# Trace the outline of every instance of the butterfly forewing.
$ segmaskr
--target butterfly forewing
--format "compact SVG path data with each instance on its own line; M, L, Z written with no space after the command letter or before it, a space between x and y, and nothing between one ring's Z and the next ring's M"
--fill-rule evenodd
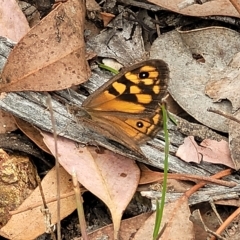
M88 97L82 106L91 111L114 111L119 112L134 113L151 112L157 108L159 102L165 93L168 84L169 74L168 66L164 61L160 60L149 60L144 62L136 64L130 67L117 75Z

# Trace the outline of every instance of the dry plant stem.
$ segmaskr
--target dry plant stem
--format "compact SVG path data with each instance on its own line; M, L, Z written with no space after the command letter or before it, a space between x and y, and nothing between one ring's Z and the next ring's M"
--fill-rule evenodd
M188 198L199 189L205 185L207 183L204 181L202 181L200 182L191 188L187 191L186 191L184 195L188 197ZM218 178L222 178L222 177L230 175L232 171L230 170L232 169L226 169L228 170L224 170L212 176L211 178L217 179Z
M240 15L240 6L238 2L238 0L229 0L234 7L238 12Z
M158 235L157 240L159 240L164 232L168 225L168 223L165 223Z
M222 240L227 240L221 237L221 236L216 234L216 233L208 228L204 222L200 213L200 211L198 208L197 212L197 216L194 212L194 215L196 215L194 219L190 220L194 223L193 224L195 223L200 226L200 228L204 229L206 232L211 234L212 235L217 237L217 239ZM199 223L200 220L201 226Z
M42 199L43 205L43 209L41 209L42 212L44 217L46 232L51 234L51 238L54 240L56 239L53 231L54 229L51 223L51 215L47 206L46 200L44 195L43 190L41 183L41 181L37 173L36 174L36 178L38 185L39 189Z
M215 240L217 238L219 240L227 240L227 239L222 237L211 230L210 229L206 229L206 232L213 235Z
M218 219L219 223L220 224L224 223L223 222L220 215L219 216L218 212L216 208L216 205L215 205L213 200L211 198L209 202L213 211L216 215Z
M56 168L56 173L57 191L57 239L60 240L61 240L61 231L60 214L60 208L61 210L60 201L60 182L59 165L58 154L57 141L56 124L55 119L53 115L53 109L52 104L51 97L48 93L47 102L47 104L49 107L53 131L54 141L55 154L56 164L55 162Z
M33 209L41 206L42 204L42 202L38 202L34 204L27 207L12 211L9 211L10 214L13 215L17 214ZM63 199L74 195L75 194L74 191L71 191L71 192L64 194L63 193L60 197L60 199ZM55 198L50 198L46 200L46 202L47 204L53 202L57 201L57 197L53 197Z
M156 24L156 29L158 38L161 34L160 29L160 28L158 24ZM159 21L157 14L155 14L155 20L158 21Z
M209 107L208 111L211 112L218 114L225 117L226 118L234 121L240 124L240 120L231 115L228 114L222 111L216 109L210 108Z
M169 174L168 177L170 179L174 179L192 181L203 181L207 183L211 183L224 186L231 187L235 187L237 184L233 182L229 182L222 180L217 179L213 179L212 177L199 176L186 174ZM230 170L231 172L231 169Z
M82 198L80 189L76 174L76 172L73 172L72 175L73 182L73 186L76 198L77 208L79 220L80 226L82 237L84 240L88 240L89 239L86 231L86 223L84 214Z
M210 183L224 186L231 187L235 187L237 184L234 182L228 182L223 180L215 179L214 179L211 177L200 176L187 174L173 174L169 173L168 175L168 179L186 180L187 181L203 181L207 183ZM160 173L159 176L158 180L162 180L163 178L163 174ZM141 182L140 184L142 184Z
M239 208L229 216L217 230L215 233L217 234L221 234L227 227L234 219L235 218L240 214L240 208ZM213 237L209 240L217 240L215 239L217 238Z
M211 198L209 202L210 204L212 209L215 214L216 215L219 222L219 225L222 225L223 223L223 222L220 215L219 214L216 208L216 205L215 205L213 200ZM228 232L226 228L225 232L228 236L229 238L230 236Z
M41 181L38 175L36 175L36 179L38 184L39 189L42 199L42 201L44 209L47 209L47 205L46 200L44 195L43 190L41 183Z

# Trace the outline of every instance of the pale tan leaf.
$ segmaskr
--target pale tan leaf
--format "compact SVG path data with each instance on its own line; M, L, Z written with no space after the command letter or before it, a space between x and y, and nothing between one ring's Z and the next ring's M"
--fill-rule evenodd
M239 156L240 144L240 124L234 121L229 121L229 145L231 153L231 156L233 160L235 165L235 169L238 170L240 169L240 160ZM240 110L236 111L233 116L237 119L240 119Z
M176 156L180 157L183 160L187 162L194 162L199 163L202 161L218 164L222 164L232 168L235 168L234 164L231 158L230 151L228 144L226 141L222 140L219 142L214 140L206 139L201 142L200 146L198 145L194 139L195 138L191 136L186 138L185 137L184 144L179 147Z
M231 115L233 111L237 111L239 103L238 90L239 67L240 37L239 33L230 29L219 27L208 27L208 28L186 31L173 31L163 34L160 38L156 39L151 48L150 54L151 58L158 58L163 59L168 63L171 74L171 80L168 90L177 103L189 114L204 125L216 130L229 133L231 154L234 160L235 170L240 168L239 160L240 139L237 128L239 124L230 121L225 117L219 115L208 111L209 108L219 110ZM206 92L217 100L224 98L231 100L229 101L215 102L205 94ZM204 60L204 62L199 62L193 58L193 54L199 54ZM235 117L239 116L239 111L234 113ZM235 91L230 95L233 87ZM221 94L216 94L218 90ZM210 91L211 84L213 84Z
M79 84L87 80L89 76L85 53L84 35L83 37L85 14L85 5L83 1L73 0L61 4L45 17L40 23L33 27L17 45L10 54L7 62L3 70L2 77L2 82L0 86L1 91L21 91L25 90L44 91L49 91L62 89Z
M198 16L208 16L217 15L232 16L239 17L239 13L237 11L233 6L230 1L226 0L210 1L208 1L202 4L196 4L196 1L186 0L167 0L169 1L161 0L147 0L150 2L169 10L180 13L185 15Z
M229 63L240 50L240 34L237 32L230 29L219 27L207 27L209 28L196 29L188 31L172 31L164 34L153 42L150 53L151 58L155 58L164 59L168 64L170 69L171 79L168 90L176 102L190 115L203 124L213 129L223 132L228 132L229 128L227 119L214 113L208 112L207 109L211 107L231 114L232 108L230 101L223 101L220 103L214 103L205 93L205 86L212 80L212 76L215 77L215 73L218 73L223 70L231 72L232 67L228 65ZM205 60L203 62L199 62L192 56L199 55Z
M23 202L21 206L17 209L19 213L14 214L8 222L0 231L0 235L7 237L8 239L23 240L27 240L34 239L45 232L44 216L41 211L43 205L41 196L38 188L36 188L30 196ZM56 200L57 192L56 173L56 169L54 168L48 172L48 173L42 181L42 185L45 197L48 204L47 204L51 214L51 219L53 225L57 222L57 207ZM61 207L60 215L62 220L64 218L74 211L76 207L75 197L72 193L72 195L65 197L60 201ZM71 177L62 167L59 169L60 177L60 195L71 193L72 189L72 184Z
M121 226L119 234L119 239L132 239L131 237L135 234L138 229L143 225L146 220L151 214L149 211L148 213L144 213L132 218L126 219L121 222ZM107 226L96 230L88 235L91 240L98 240L106 236L108 240L114 240L113 225L111 224ZM81 238L80 238L81 240L83 239Z
M193 226L192 222L189 220L190 212L188 205L188 200L184 196L175 202L166 204L164 208L162 223L161 228L167 223L167 226L160 239L165 240L190 240L194 239L194 235ZM156 213L153 213L135 235L134 240L152 239L154 226L155 222Z
M0 0L0 36L6 37L12 40L13 41L18 42L29 30L30 29L27 21L24 15L18 5L17 1L15 0Z
M234 112L240 109L240 86L239 82L240 70L239 71L240 63L240 53L237 53L233 58L229 65L225 68L220 71L217 71L211 75L211 81L208 82L205 88L205 90L206 94L214 100L214 102L219 102L222 100L228 99L231 102L232 106Z
M228 142L222 140L219 142L214 140L208 139L204 139L200 144L201 149L201 153L203 156L203 161L210 162L216 164L222 164L231 168L235 168L235 167L231 158L231 156Z
M58 137L58 151L60 164L70 173L73 171L76 172L79 182L86 188L102 200L107 205L110 210L114 224L115 236L119 230L122 214L125 209L132 198L137 188L140 176L140 172L135 162L135 161L106 150L101 153L97 153L97 149L92 147L77 147L76 143L67 139ZM44 133L44 141L54 155L54 139L48 134Z
M177 156L183 160L187 162L193 162L200 163L202 159L202 157L200 153L198 151L198 146L193 136L189 136L184 139L184 143L178 148L176 155Z

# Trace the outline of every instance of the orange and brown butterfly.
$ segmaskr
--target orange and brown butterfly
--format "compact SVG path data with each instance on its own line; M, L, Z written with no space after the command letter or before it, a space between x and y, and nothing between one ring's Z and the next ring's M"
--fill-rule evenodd
M82 107L88 114L90 118L84 121L92 130L97 132L112 140L116 141L128 148L141 155L143 154L139 146L152 138L156 136L157 132L162 128L162 115L161 108L159 104L166 92L169 80L169 71L168 66L163 60L153 59L135 64L123 69L120 73L116 75L93 93L83 102Z

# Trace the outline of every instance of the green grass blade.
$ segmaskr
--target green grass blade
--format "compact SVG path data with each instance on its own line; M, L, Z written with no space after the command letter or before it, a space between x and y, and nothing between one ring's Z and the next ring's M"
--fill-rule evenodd
M99 63L98 66L103 69L107 70L115 74L118 74L120 72L108 66L101 63Z
M165 198L167 189L167 181L168 167L168 163L169 145L169 138L167 126L167 112L165 108L164 104L162 104L163 122L163 126L165 138L165 146L164 151L165 155L164 162L164 174L162 192L162 196L161 201L157 200L156 201L156 216L154 229L153 236L153 240L157 240L158 239L158 235L160 228L163 215L164 206L165 202Z

